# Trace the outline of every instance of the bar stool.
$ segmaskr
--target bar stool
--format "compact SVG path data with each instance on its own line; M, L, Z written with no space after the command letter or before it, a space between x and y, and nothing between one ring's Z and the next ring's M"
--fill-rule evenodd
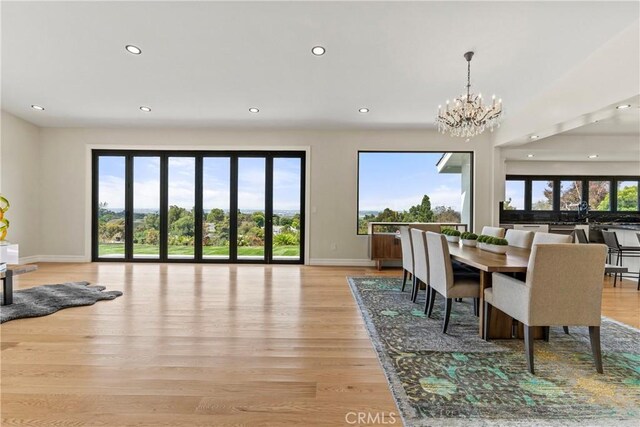
M611 264L612 256L616 256L616 266L622 266L622 262L624 258L635 258L640 257L640 246L622 246L619 242L616 233L612 231L604 231L603 229L602 233L604 241L608 248L608 264ZM638 281L637 290L640 290L640 270L638 273ZM614 275L619 275L622 284L622 272L618 272ZM616 284L614 279L614 288Z

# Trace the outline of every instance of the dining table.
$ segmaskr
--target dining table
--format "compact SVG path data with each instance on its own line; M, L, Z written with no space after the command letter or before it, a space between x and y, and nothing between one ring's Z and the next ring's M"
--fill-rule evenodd
M531 250L530 249L508 246L505 254L498 254L475 247L467 246L457 242L449 242L448 246L451 258L459 263L463 264L478 270L480 275L480 305L479 334L484 339L484 290L492 286L492 276L493 272L508 273L526 273ZM511 317L501 311L494 308L492 312L489 330L489 339L506 339L523 337L523 324L515 323ZM535 328L534 337L538 338L543 336L542 328Z

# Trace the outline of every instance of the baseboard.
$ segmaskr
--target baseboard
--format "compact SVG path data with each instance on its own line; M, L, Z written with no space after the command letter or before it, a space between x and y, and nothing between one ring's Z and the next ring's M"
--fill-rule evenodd
M309 259L309 265L322 266L339 266L370 267L375 266L375 261L367 259L326 259Z
M91 261L84 256L80 255L76 256L70 255L36 255L32 256L26 257L21 257L19 260L20 264L24 264L40 262L50 262L71 263L82 262L82 263Z
M20 257L18 261L19 261L19 264L28 264L38 262L40 259L38 255L33 255L35 256Z

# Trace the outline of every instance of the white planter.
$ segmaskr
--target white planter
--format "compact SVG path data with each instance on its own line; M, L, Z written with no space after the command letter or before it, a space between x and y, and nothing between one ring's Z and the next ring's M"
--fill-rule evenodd
M460 239L459 236L453 236L445 235L446 239L450 242L454 243L458 243Z
M477 245L480 249L491 252L499 254L504 254L508 251L508 246L506 245L497 245L485 243L478 243Z
M466 239L461 239L462 245L465 246L472 247L476 247L477 243L477 241L476 240Z

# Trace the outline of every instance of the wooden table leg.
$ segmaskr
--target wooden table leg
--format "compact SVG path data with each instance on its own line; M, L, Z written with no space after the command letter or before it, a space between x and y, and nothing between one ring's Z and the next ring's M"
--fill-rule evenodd
M479 333L480 337L484 339L484 291L486 288L491 286L491 273L480 270L480 297L479 320Z
M512 318L503 312L494 307L493 306L491 313L491 318L489 328L489 339L508 339L512 338ZM480 271L480 290L481 294L480 299L480 311L479 334L484 340L484 290L492 286L492 273Z

